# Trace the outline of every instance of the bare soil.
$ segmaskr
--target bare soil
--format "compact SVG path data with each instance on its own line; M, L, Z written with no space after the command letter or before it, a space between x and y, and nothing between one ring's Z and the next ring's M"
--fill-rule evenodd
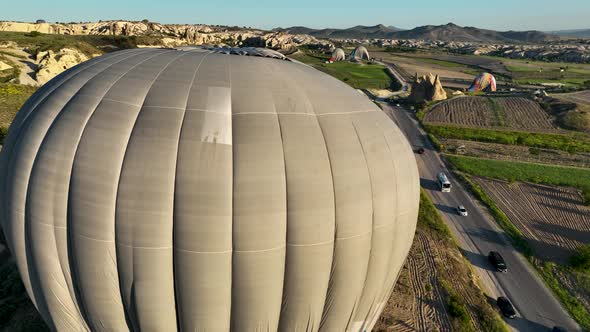
M432 110L425 115L424 120L427 123L434 123L453 124L473 127L492 128L538 131L557 131L553 117L543 110L538 103L529 99L522 97L503 97L499 98L483 97L472 97L468 96L464 97L454 98L448 101L437 104Z
M562 264L566 264L576 248L581 245L590 243L590 207L584 205L582 195L577 189L516 182L510 183L499 180L475 177L476 182L485 190L523 235L532 248L536 256L542 259Z
M590 104L590 90L586 90L582 91L564 94L559 94L555 95L556 97L561 98L567 99L577 103L588 104Z
M461 154L474 157L478 157L509 161L529 162L538 163L579 167L590 167L590 153L577 153L573 154L564 151L548 149L532 149L526 146L510 145L453 139L438 138L442 145L449 151L457 151L457 147L462 146L464 147Z
M488 317L495 314L494 310L477 284L476 278L454 243L441 239L429 232L419 227L405 265L400 274L393 292L379 320L374 329L375 332L406 331L459 331L463 330L447 312L447 303L449 295L445 289L444 284L448 285L465 303L471 320L471 331L484 331L488 329L482 324L481 315Z

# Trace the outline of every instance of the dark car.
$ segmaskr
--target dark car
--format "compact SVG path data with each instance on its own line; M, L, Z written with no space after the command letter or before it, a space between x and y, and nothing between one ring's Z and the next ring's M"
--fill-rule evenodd
M505 262L503 258L498 251L492 251L490 252L489 253L488 258L490 262L498 272L507 272L507 267Z
M419 148L415 151L419 154L423 154L425 153L425 149L423 148Z
M501 296L497 298L497 305L504 316L511 319L516 317L516 313L514 308L510 302L506 297Z
M568 331L564 328L559 326L555 326L554 328L553 326L552 332L566 332Z

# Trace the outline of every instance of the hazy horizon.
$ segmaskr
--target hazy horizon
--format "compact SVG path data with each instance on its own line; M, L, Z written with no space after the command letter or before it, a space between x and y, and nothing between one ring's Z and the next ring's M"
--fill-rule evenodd
M134 0L123 2L112 0L104 0L99 3L87 3L82 6L76 0L58 0L50 2L35 0L27 2L17 2L4 9L0 20L33 22L38 19L43 19L49 22L91 21L124 19L139 21L143 19L161 23L226 25L231 26L244 26L265 29L280 27L303 26L314 28L346 28L358 25L372 26L379 24L407 29L425 25L441 25L451 22L461 26L471 26L502 31L513 30L535 30L546 31L590 29L590 2L582 0L563 0L559 2L544 0L525 0L517 2L506 0L497 0L492 4L475 4L470 1L458 0L451 4L435 0L424 0L419 3L402 3L398 4L385 0L375 0L369 3L354 1L341 1L335 6L322 2L307 0L299 0L297 4L279 3L267 0L248 2L241 0L230 0L225 2L222 7L212 2L199 4L184 0L170 0L165 3L146 0L142 1Z

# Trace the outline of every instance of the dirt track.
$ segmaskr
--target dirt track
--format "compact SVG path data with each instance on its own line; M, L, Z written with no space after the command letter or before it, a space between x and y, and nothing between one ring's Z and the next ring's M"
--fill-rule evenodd
M573 252L580 245L590 243L590 207L584 206L582 197L578 190L571 188L556 187L525 183L509 183L504 181L480 178L475 178L476 182L485 190L505 213L511 221L522 233L531 246L535 255L545 260L549 260L565 264Z
M487 314L493 310L486 300L484 295L476 284L475 278L461 254L455 245L451 242L443 240L429 232L419 228L416 234L410 253L390 298L374 331L379 332L401 331L405 332L414 331L458 331L457 327L448 313L446 304L449 295L446 290L444 284L451 288L466 304L475 331L484 331L480 320L477 315L482 312L482 307L486 306Z
M409 256L397 282L393 293L382 315L380 324L376 327L374 331L452 331L451 322L446 312L444 300L437 279L437 271L434 259L435 253L427 237L422 233L418 232L416 236Z

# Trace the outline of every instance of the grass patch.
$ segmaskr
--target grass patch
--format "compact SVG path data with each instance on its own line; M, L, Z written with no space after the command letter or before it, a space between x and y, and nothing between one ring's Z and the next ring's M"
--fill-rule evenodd
M447 310L451 318L453 327L459 331L473 331L475 330L470 317L467 306L464 301L459 295L447 282L443 280L439 280L440 284L447 294Z
M563 268L553 262L546 262L542 265L538 264L533 264L545 282L558 298L572 316L585 331L590 331L590 315L582 303L565 288L560 280L555 276L559 269Z
M374 64L361 64L346 62L343 61L330 64L321 63L313 66L322 71L344 82L357 89L386 89L392 86L393 82L387 71L385 66Z
M433 234L436 234L438 238L448 241L452 241L452 237L450 231L447 226L442 219L441 215L425 193L421 189L420 200L420 205L418 219L418 225L431 230Z
M493 114L494 118L494 126L498 126L502 127L506 126L506 123L504 111L502 107L498 104L494 98L487 98L487 100L489 104Z
M7 130L14 118L17 112L28 98L35 92L37 88L32 86L16 84L0 84L0 141L3 140Z
M542 133L525 132L464 127L448 125L438 125L424 124L425 129L432 134L444 138L458 139L512 145L519 145L565 151L570 153L583 152L590 152L590 137L582 133L568 133L564 134Z
M590 169L571 167L507 161L494 160L452 155L446 155L446 157L459 171L474 175L504 180L511 182L518 181L560 186L567 186L579 188L583 193L586 204L590 204Z
M0 43L4 42L13 41L18 45L25 48L28 53L35 55L39 52L48 50L57 51L63 48L71 48L76 49L89 56L93 54L102 54L103 52L101 48L107 46L111 45L121 49L134 48L138 45L155 45L161 42L162 36L154 35L130 36L94 35L69 35L47 34L38 34L32 35L28 33L2 31L0 34Z
M401 87L395 79L391 77L385 66L377 64L367 63L354 63L346 61L342 61L333 63L324 63L330 58L322 53L308 51L301 49L300 51L289 56L290 58L310 65L319 70L336 78L357 89L386 89L391 88L395 91Z
M427 133L427 135L429 139L432 143L435 149L439 152L443 152L444 150L444 145L433 135L429 133Z

